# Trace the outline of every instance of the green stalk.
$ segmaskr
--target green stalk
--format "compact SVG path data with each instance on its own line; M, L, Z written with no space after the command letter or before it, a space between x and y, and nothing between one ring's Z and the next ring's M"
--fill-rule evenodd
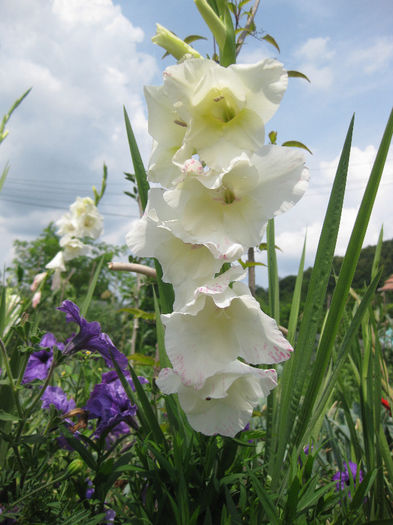
M20 404L18 393L14 381L11 368L10 366L9 359L6 348L1 338L0 341L0 351L2 355L4 364L8 378L13 400L18 413L19 418L23 419L23 412L22 408Z
M267 246L268 268L269 294L269 304L270 316L274 318L278 325L280 321L279 316L280 311L279 300L279 286L277 262L275 243L275 230L274 219L270 219L267 228Z

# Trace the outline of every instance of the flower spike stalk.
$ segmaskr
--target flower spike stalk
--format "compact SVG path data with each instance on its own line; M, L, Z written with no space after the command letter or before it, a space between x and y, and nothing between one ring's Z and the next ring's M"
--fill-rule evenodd
M220 49L224 48L226 37L226 28L224 23L211 7L206 0L194 0L195 4L199 11L212 33Z

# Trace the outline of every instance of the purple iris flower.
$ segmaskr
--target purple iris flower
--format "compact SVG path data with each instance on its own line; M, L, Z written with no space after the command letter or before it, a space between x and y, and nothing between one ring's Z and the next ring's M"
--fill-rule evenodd
M101 331L100 323L95 321L89 322L81 316L79 307L69 300L65 300L57 309L65 313L67 322L73 322L79 325L80 329L77 334L72 336L67 342L62 355L71 355L81 350L98 351L104 359L108 367L113 368L113 363L112 358L116 361L121 368L126 368L128 363L127 357L116 349L108 335Z
M89 414L89 418L100 418L95 432L96 436L100 436L104 430L111 429L112 435L116 436L129 433L131 427L136 428L135 418L137 407L131 403L119 379L114 371L103 374L102 378L103 382L95 386L86 405L86 409ZM134 390L134 385L127 372L126 377L132 389ZM141 383L147 383L146 379L142 377L139 379Z
M111 370L111 371L103 373L102 376L102 382L108 384L109 384L116 381L119 384L121 384L120 380L115 370ZM135 391L135 387L133 381L129 372L127 371L123 371L123 373L125 377L130 385L132 390ZM138 379L141 384L146 384L150 381L149 380L142 376L138 376Z
M65 350L64 349L64 344L60 342L57 341L56 338L53 333L48 332L48 333L43 336L40 342L40 346L44 348L50 348L52 351L54 346L55 346L61 351Z
M49 348L49 351L45 350L41 350L33 353L30 355L22 381L23 384L30 382L36 379L42 380L46 379L48 373L53 361L53 347L56 346L62 351L64 347L63 343L58 342L52 333L47 333L42 338L39 344L40 347L45 348Z
M358 469L357 464L350 461L348 463L344 462L344 471L339 471L333 476L332 480L336 481L337 479L336 492L345 490L345 486L350 486L350 476L352 477L355 488L356 486L356 480ZM363 482L363 473L359 468L359 483ZM348 493L349 498L351 498L351 492Z
M115 519L116 513L114 510L111 509L108 509L105 514L105 517L107 525L113 524Z
M67 400L67 396L65 393L60 387L52 386L48 386L45 391L41 398L42 404L42 409L50 409L50 405L54 405L57 410L64 414L75 408L75 401L72 399Z
M85 493L85 497L86 499L90 499L93 497L95 490L93 482L90 478L88 478L86 479L87 483L87 488Z

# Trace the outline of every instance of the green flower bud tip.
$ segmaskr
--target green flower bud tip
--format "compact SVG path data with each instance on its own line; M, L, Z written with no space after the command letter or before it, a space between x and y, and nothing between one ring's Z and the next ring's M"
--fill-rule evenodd
M80 472L84 469L84 462L80 459L74 459L68 466L67 470L67 474L70 475L74 475Z
M201 58L201 55L192 47L186 43L169 30L157 23L156 25L157 31L156 35L152 38L152 42L158 45L164 49L178 60L182 58L186 55L190 55L194 58Z

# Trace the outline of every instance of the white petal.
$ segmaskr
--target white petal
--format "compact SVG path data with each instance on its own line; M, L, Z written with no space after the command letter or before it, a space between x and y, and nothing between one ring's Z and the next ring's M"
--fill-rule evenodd
M171 108L170 122L178 121L184 129L183 143L193 152L197 153L212 169L227 166L232 158L244 152L252 153L264 144L264 126L277 109L287 85L287 76L281 64L274 60L266 60L254 65L238 66L233 65L225 68L210 60L190 59L166 69L164 75L164 85L154 93L156 99L160 98L161 103L166 109ZM163 111L159 108L154 113L152 104L148 119L154 121L151 132L158 141L158 133L155 129ZM177 153L173 159L178 162Z
M258 114L262 115L265 122L271 119L278 107L287 88L288 80L288 76L281 63L273 59L266 59L255 64L235 64L230 66L243 83L248 88L247 99L250 107L255 107Z
M262 398L268 395L271 390L276 386L276 374L274 370L262 370L248 366L238 361L232 361L227 367L208 379L202 389L197 390L180 382L175 372L167 369L161 372L157 382L158 386L166 393L178 393L180 404L185 412L192 427L196 430L208 435L218 434L233 437L246 426L251 417L253 409Z
M44 266L48 269L52 269L57 270L57 268L60 272L66 270L64 260L63 252L59 251L53 259L48 263Z
M79 239L72 237L65 236L60 241L60 245L63 249L63 253L64 261L68 261L80 256L86 256L90 255L91 251L91 247L85 244Z
M176 123L180 118L175 108L167 96L164 87L149 86L145 86L144 91L149 114L148 125L149 132L153 138L161 144L167 147L171 147L175 146L180 147L183 141L185 131L185 127Z
M249 158L243 155L234 159L227 169L218 174L207 175L205 184L203 175L186 179L174 189L164 192L163 196L168 206L172 208L172 217L167 225L182 241L197 244L203 244L209 248L215 257L230 260L240 257L249 247L258 245L261 241L267 222L272 217L289 209L301 198L307 186L308 172L304 167L304 155L299 150L277 146L265 146Z
M153 188L150 192L149 204L144 217L131 225L131 229L126 237L126 241L132 252L136 255L144 257L157 257L163 269L163 281L172 283L175 291L175 310L179 309L193 298L194 290L210 279L221 267L222 261L215 259L211 253L205 246L186 243L174 236L172 232L159 221L157 211L160 212L160 201L165 208L165 203L162 199L162 191ZM156 205L157 209L150 206Z
M207 289L206 294L201 287L193 303L189 303L181 312L175 312L161 316L163 323L166 327L165 336L166 351L175 371L179 374L183 383L188 386L192 385L197 389L201 388L207 379L229 365L230 362L239 357L252 364L276 363L289 359L293 348L279 330L275 321L260 310L259 304L251 295L245 284L235 282L232 287L212 293L211 288Z

